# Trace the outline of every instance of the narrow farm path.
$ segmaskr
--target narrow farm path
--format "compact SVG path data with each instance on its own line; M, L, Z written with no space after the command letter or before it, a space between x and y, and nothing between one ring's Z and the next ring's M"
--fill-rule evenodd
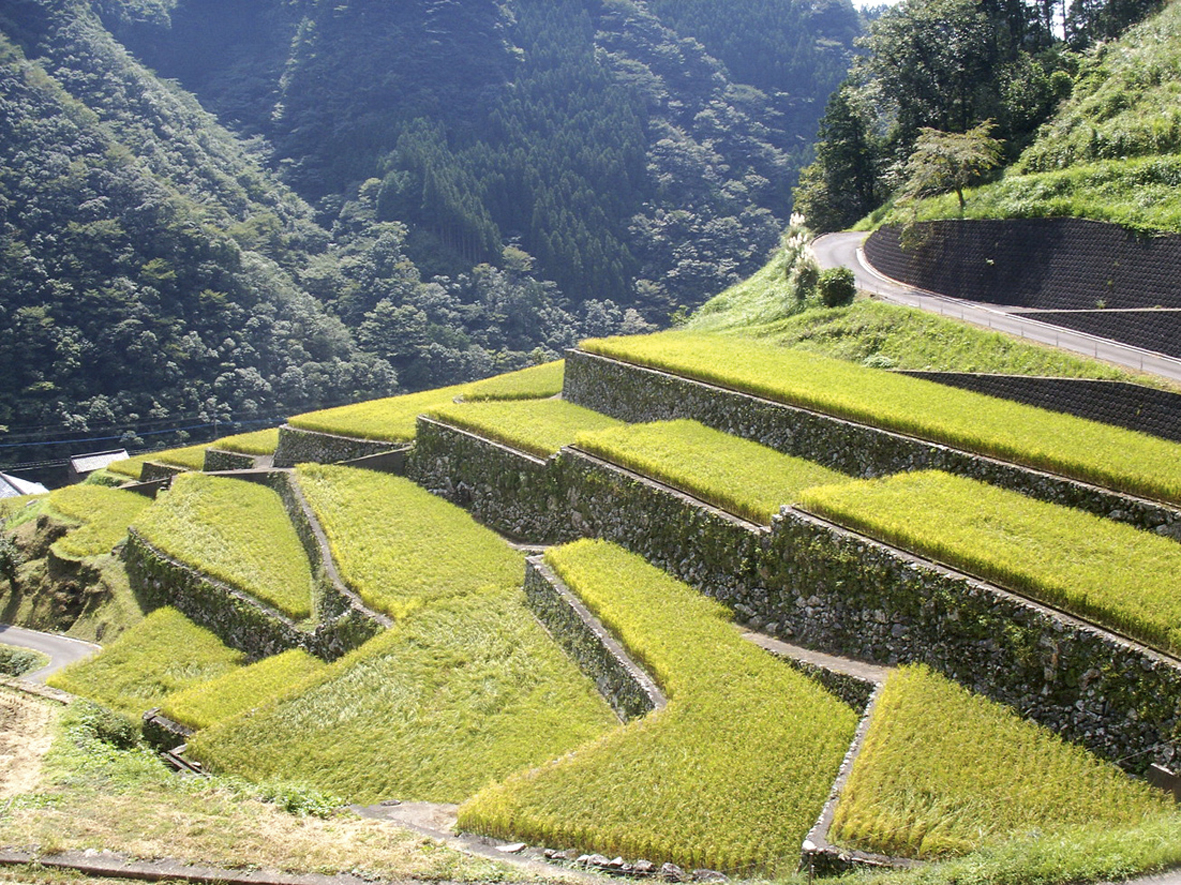
M1138 370L1149 372L1174 381L1181 381L1181 360L1110 340L1037 321L999 306L976 303L913 287L884 275L869 263L863 251L864 232L839 232L820 236L811 244L814 254L821 269L843 266L853 270L858 288L892 302L959 319L980 326Z
M50 664L41 669L25 675L23 680L44 683L49 675L71 663L90 657L102 649L99 645L59 635L30 630L0 623L0 644L30 649L46 655L50 658Z
M890 668L866 663L848 658L830 655L788 643L766 634L743 630L743 638L774 654L867 682L882 684L890 672Z

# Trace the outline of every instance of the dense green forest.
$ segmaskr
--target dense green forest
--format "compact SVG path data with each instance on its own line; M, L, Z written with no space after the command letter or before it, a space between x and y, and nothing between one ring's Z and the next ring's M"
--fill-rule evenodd
M861 23L848 1L749 0L720 13L715 4L602 0L413 0L409 2L293 0L12 0L0 7L0 241L0 414L2 463L63 453L17 447L40 439L119 440L131 445L184 439L161 430L277 418L296 410L478 377L552 356L581 336L647 329L760 267L786 224L792 190L828 93L846 72Z
M1072 94L1091 94L1106 77L1105 56L1113 39L1162 5L1156 0L904 0L874 21L860 44L865 51L830 100L820 124L815 160L802 171L795 204L814 229L826 231L847 227L890 201L911 202L931 192L915 185L920 170L914 158L925 131L958 135L987 132L1003 150L1000 166L1014 161L1035 142L1041 129ZM1094 108L1088 124L1092 135L1117 110Z

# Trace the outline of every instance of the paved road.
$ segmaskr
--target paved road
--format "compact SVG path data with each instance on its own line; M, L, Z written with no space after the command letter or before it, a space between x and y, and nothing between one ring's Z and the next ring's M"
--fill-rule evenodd
M50 659L50 665L21 677L28 681L43 683L50 674L75 661L85 659L101 650L101 646L91 643L69 638L55 634L43 633L8 625L0 624L0 644L8 645L31 649L47 655Z
M857 232L840 232L819 237L811 244L821 269L843 266L853 269L858 287L889 301L960 319L1015 336L1050 345L1181 382L1181 360L1131 346L1039 322L1021 314L1009 313L1004 307L964 301L911 287L882 275L867 262L861 246L866 234Z

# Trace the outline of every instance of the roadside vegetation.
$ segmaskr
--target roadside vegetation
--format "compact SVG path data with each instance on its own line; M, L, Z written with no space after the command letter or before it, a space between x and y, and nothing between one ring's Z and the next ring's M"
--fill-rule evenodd
M621 426L621 422L592 410L558 399L530 401L480 402L454 404L433 409L429 415L445 423L465 429L541 458L553 455L564 446L571 444L581 432Z
M1105 486L1123 492L1171 502L1181 502L1181 446L1148 435L891 373L752 340L677 332L645 336L589 340L582 343L584 350L752 393L775 400Z
M150 499L138 494L95 485L73 485L53 491L47 502L49 510L79 525L53 544L53 550L61 556L76 559L108 553L126 537L128 528L151 503Z
M1157 818L1181 822L1170 798L1117 768L994 702L966 690L920 665L900 668L891 674L880 696L872 723L837 809L833 832L836 843L888 855L929 859L967 852L1033 833L1049 835L1086 825L1115 827L1146 824Z
M579 448L643 475L667 484L753 522L767 525L782 505L793 503L802 489L818 485L828 485L849 479L844 475L807 460L786 455L762 445L709 428L695 421L678 420L647 424L625 425L602 431L580 433L575 441Z
M325 663L301 649L294 649L269 657L206 682L201 683L170 696L161 708L165 716L195 729L200 729L228 719L273 699L297 691L303 681L324 669Z
M636 556L604 542L586 541L548 551L545 559L655 678L669 698L668 706L544 766L516 774L477 795L460 809L460 826L480 832L540 844L752 874L796 869L800 842L818 815L854 732L857 715L803 675L744 641L728 622L725 609Z
M161 493L153 506L143 512L134 527L146 541L179 561L256 598L298 621L312 615L313 578L308 558L280 496L270 488L239 480L192 473L176 476L169 491Z
M919 472L806 490L799 495L802 508L876 538L946 564L1091 620L1173 654L1181 653L1181 602L1176 593L1176 577L1181 571L1181 546L1176 541L1078 510L1039 501L980 482L937 472Z
M211 631L195 625L172 607L155 610L95 656L69 666L51 675L48 681L51 686L94 700L138 722L144 712L165 702L170 695L242 666L243 654L224 645Z
M47 666L50 662L48 657L34 650L0 644L0 676L19 677Z

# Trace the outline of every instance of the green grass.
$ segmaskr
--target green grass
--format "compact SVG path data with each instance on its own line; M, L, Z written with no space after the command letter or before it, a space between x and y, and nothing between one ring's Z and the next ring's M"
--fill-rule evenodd
M800 496L802 507L848 527L963 570L1039 600L1059 607L1174 654L1181 652L1181 600L1176 591L1177 574L1181 574L1181 545L1172 540L1080 511L1035 500L979 482L936 472L920 472L806 490Z
M1119 491L1172 502L1181 502L1181 446L1148 435L866 367L859 366L761 342L726 336L670 332L653 335L583 341L583 349L807 408L1109 487Z
M221 450L257 456L273 454L277 448L279 432L278 428L270 428L262 430L225 437L217 440L209 446Z
M840 845L897 856L927 858L964 853L1017 836L1053 833L1084 824L1133 825L1169 809L1175 803L1154 789L1003 706L972 693L919 665L895 670L886 682L868 733L837 810L832 837Z
M200 474L184 474L174 478L171 489L159 496L154 506L143 512L134 526L148 542L169 555L272 606L298 621L312 615L313 578L308 558L279 495L271 489L243 481Z
M552 455L564 446L572 443L580 432L621 426L621 422L596 412L562 400L540 400L461 403L431 409L430 416L451 425L457 426L542 458Z
M749 872L759 868L795 870L800 843L820 812L855 729L856 714L802 675L743 640L727 622L726 610L633 555L603 542L586 541L548 551L547 560L615 635L652 673L668 696L670 705L542 767L517 774L479 794L460 808L460 826L499 837L686 865Z
M617 721L593 686L555 645L524 604L519 572L515 580L464 596L447 596L443 587L432 602L328 668L292 695L199 733L189 746L212 768L253 778L277 776L297 779L363 804L391 798L456 803L493 781L567 753L617 725ZM446 556L447 535L436 534L440 556Z
M128 527L152 501L135 493L94 485L74 485L54 491L48 499L48 508L69 520L80 523L80 527L70 530L68 534L54 543L53 550L64 557L77 559L105 554L126 537Z
M497 400L540 399L554 396L562 392L564 376L564 360L559 360L497 376L472 384L463 398L470 401Z
M814 485L826 485L846 480L846 476L809 461L782 454L770 448L707 427L695 421L680 420L637 425L625 425L606 430L579 434L575 442L579 448L649 477L665 483L754 522L767 525L783 504L793 503L801 490Z
M297 467L298 481L326 532L335 561L345 581L372 607L400 619L423 605L448 597L479 594L521 584L524 566L521 557L493 533L478 525L465 511L429 493L404 478L357 469L311 464Z
M205 728L233 717L274 699L297 691L305 680L324 669L324 663L301 649L293 649L230 672L216 679L201 683L169 697L162 707L162 713L173 720L197 729Z
M143 712L163 704L171 694L225 674L243 663L243 654L227 647L211 632L194 624L173 608L163 608L152 613L125 632L96 656L69 666L51 675L48 681L51 686L97 701L138 721Z

